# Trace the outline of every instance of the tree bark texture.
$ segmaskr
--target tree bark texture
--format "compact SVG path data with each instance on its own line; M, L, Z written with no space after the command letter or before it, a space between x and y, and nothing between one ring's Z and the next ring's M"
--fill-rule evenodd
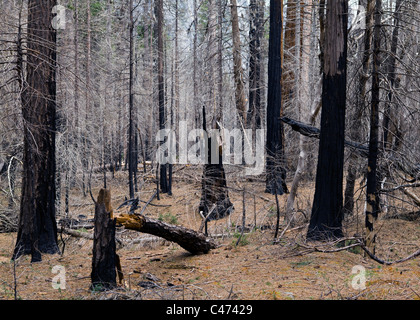
M357 87L358 87L356 99L356 109L353 115L353 121L354 125L350 127L350 136L353 141L358 141L362 140L361 128L357 124L362 121L362 116L365 105L364 103L367 89L367 83L369 79L368 73L370 65L371 57L372 37L375 0L369 0L367 4L365 20L366 28L364 36L364 48L362 60L362 69L359 73L359 77ZM354 209L354 193L355 183L357 176L357 168L356 166L357 154L351 153L347 172L345 193L344 196L344 214L352 214Z
M261 41L263 33L264 2L260 0L251 0L249 7L250 15L249 46L249 106L247 116L247 127L253 129L253 134L255 137L255 130L261 128L261 114L262 78L261 69L262 65L261 48Z
M325 41L322 45L324 50L322 106L320 139L318 159L315 192L310 222L307 235L307 240L324 240L342 236L343 200L343 185L344 145L346 98L347 48L347 23L348 5L346 0L328 0L326 11L326 18Z
M95 207L94 227L93 250L92 264L91 281L91 288L96 290L101 289L110 289L116 286L116 262L117 257L116 252L115 233L116 219L112 219L112 213L110 207L109 190L101 189Z
M297 18L298 10L298 0L287 0L287 9L284 36L284 44L282 79L282 98L283 108L290 104L293 99L296 95L296 86L297 66L296 59L297 55L296 44Z
M157 0L156 3L157 29L158 47L158 60L158 101L159 125L159 129L164 129L166 124L165 113L165 94L164 71L164 56L163 25L164 21L163 10L163 0ZM160 164L159 168L160 174L160 187L162 193L168 193L167 168L166 164Z
M377 177L377 169L379 134L379 114L380 92L380 70L379 70L381 62L380 56L381 44L380 34L381 28L381 16L382 0L376 0L375 9L375 22L373 40L373 56L371 110L370 121L369 153L368 160L367 185L366 197L367 196L365 224L366 230L366 245L368 249L374 253L374 248L375 236L373 232L374 224L378 216L379 210L379 199Z
M233 50L233 60L234 76L236 87L235 91L236 107L239 115L244 126L245 126L247 114L246 107L245 95L244 86L243 71L241 53L241 45L239 27L239 20L237 8L237 0L231 0L231 6L232 28Z
M267 151L266 162L266 192L281 195L288 192L285 181L286 175L286 171L284 165L284 139L283 126L280 118L282 114L281 89L282 65L282 9L283 1L270 0L270 22L269 45L268 70L268 85L267 108L267 132L266 147Z
M22 186L20 213L17 240L13 255L13 260L24 254L31 254L32 262L41 261L41 253L58 254L55 200L56 196L55 179L56 170L55 153L56 114L56 33L51 24L53 18L52 9L57 1L49 0L28 0L28 35L27 43L28 47L26 81L23 81L21 96L24 131Z
M133 91L134 79L134 61L133 57L134 43L134 38L133 31L134 27L133 12L133 0L129 0L129 14L130 18L129 25L129 85L129 116L128 149L128 158L129 188L129 192L130 198L134 198L134 194L135 190L134 185L136 173L137 161L135 155L134 126L135 128L134 119L134 95Z
M396 125L394 123L395 119L392 119L392 110L391 106L393 102L393 91L397 83L396 69L398 42L399 38L400 20L401 12L402 0L397 0L395 5L394 18L394 27L392 35L391 44L391 53L388 64L387 77L390 88L388 95L388 100L385 106L383 121L383 137L384 149L392 147L392 142L393 136L391 133L397 129L391 130L391 127ZM396 141L395 144L399 144Z
M116 218L118 224L122 224L125 228L151 234L179 244L183 248L193 254L203 254L208 253L211 249L215 249L217 245L214 241L208 238L203 234L187 228L168 224L161 221L151 219L142 215L136 214L123 214Z
M199 211L205 216L207 221L220 219L230 214L233 209L233 205L230 200L228 191L226 177L222 159L222 148L219 144L216 137L211 137L206 128L206 120L205 108L203 108L203 129L208 132L207 149L207 156L208 162L204 166L202 181L202 194L199 206ZM219 150L218 158L217 164L212 157L211 150ZM213 127L216 129L220 129L215 125L215 121L213 121ZM215 209L211 211L212 206L215 205Z
M300 52L300 57L301 61L299 74L300 86L297 96L298 102L300 106L299 111L305 119L309 122L312 116L313 104L310 100L311 95L310 78L310 61L311 47L310 43L311 39L310 35L311 29L311 12L309 8L312 8L312 0L304 0L301 2L302 8L300 12L301 16L301 20L300 41L301 45ZM293 227L294 208L294 204L300 182L306 169L307 153L307 138L303 135L299 135L299 149L300 149L297 166L286 204L286 221Z

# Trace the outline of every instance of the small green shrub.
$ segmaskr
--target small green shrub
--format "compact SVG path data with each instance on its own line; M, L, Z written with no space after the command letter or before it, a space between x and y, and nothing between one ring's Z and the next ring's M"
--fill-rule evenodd
M167 222L167 223L175 225L178 224L178 218L174 215L169 212L168 212L164 214L160 213L158 219L160 221Z

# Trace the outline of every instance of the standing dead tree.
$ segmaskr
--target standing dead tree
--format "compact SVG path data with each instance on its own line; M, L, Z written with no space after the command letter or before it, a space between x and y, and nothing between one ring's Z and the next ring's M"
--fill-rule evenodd
M244 87L243 73L241 53L241 45L239 27L239 20L236 0L231 0L231 7L232 27L233 49L233 62L235 84L236 86L235 92L236 106L240 119L245 127L247 114L246 107L246 103Z
M52 9L57 2L52 0L45 1L35 0L30 0L28 4L28 29L27 42L26 73L21 70L22 76L20 84L21 90L22 113L24 121L24 141L21 204L17 239L12 259L16 259L23 254L31 254L32 262L41 261L41 253L55 254L59 252L57 241L56 208L55 204L56 192L55 134L56 130L56 30L51 26L52 17ZM18 60L23 61L23 56L19 55ZM22 78L25 73L27 78Z
M205 158L206 162L204 165L202 181L202 194L199 206L199 210L206 219L208 221L222 218L230 214L233 209L233 205L230 200L229 197L225 172L222 159L222 146L219 146L218 137L214 135L207 135L208 139L204 145L203 152L207 153ZM206 132L211 132L207 130L205 110L203 106L203 130ZM216 129L220 129L217 124L212 124ZM210 213L211 208L213 208L212 212ZM215 150L214 154L211 153Z
M109 289L116 286L116 270L115 266L116 256L115 231L115 219L110 219L110 214L106 209L103 188L98 196L98 200L95 204L95 225L92 262L91 283L91 289Z
M282 75L282 35L283 29L282 27L283 1L270 0L270 24L269 45L268 68L268 84L267 107L267 132L266 147L267 151L266 160L266 193L282 195L288 192L286 182L285 184L286 172L284 162L284 132L282 123L280 120L283 111L282 104L281 79Z
M119 256L116 252L116 240L115 236L116 226L116 220L113 216L113 210L111 206L111 194L109 190L105 189L101 189L98 196L95 206L94 228L93 245L92 270L91 275L91 288L96 290L101 289L111 289L116 286L116 277L118 272L119 282L122 283L123 277Z
M371 64L371 49L372 43L373 21L374 0L369 0L366 7L365 26L364 37L363 41L362 64L357 76L358 78L356 96L355 100L356 110L349 114L349 118L356 123L360 123L362 120L363 111L365 107L365 101L367 93L367 86L369 78L369 72ZM345 215L351 215L354 210L354 196L355 184L357 176L357 153L351 153L347 170L345 193L344 194L344 205L343 209ZM349 129L350 138L356 141L360 141L362 138L362 134L360 126L352 125Z
M373 42L373 59L372 82L371 105L370 128L368 164L367 180L366 217L365 221L366 233L366 244L369 249L374 252L375 236L373 232L374 222L378 217L379 209L379 203L377 177L378 147L379 149L379 113L380 91L380 73L379 69L381 62L380 56L381 44L381 37L380 33L381 29L381 16L382 0L376 0L374 15L375 19Z
M342 236L343 200L342 186L343 182L344 148L345 119L347 83L347 40L348 4L346 0L328 0L326 6L326 31L323 45L323 78L321 124L321 131L318 157L315 192L310 222L307 235L307 240L323 240Z

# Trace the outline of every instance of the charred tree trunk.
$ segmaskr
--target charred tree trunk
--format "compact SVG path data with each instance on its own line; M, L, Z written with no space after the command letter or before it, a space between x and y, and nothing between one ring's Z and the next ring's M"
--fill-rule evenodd
M324 240L342 236L343 200L343 185L344 143L346 98L347 48L347 21L348 7L347 0L330 0L327 2L326 17L325 42L321 44L323 48L323 86L322 99L321 130L317 168L315 192L310 222L307 235L307 240Z
M268 86L267 109L267 134L266 147L267 151L266 160L266 192L273 194L281 195L288 192L285 181L286 175L286 171L284 167L284 134L283 125L280 119L282 115L281 90L282 66L282 9L283 1L270 0L270 23L269 46L268 69Z
M137 162L136 164L134 158L135 153L134 148L135 141L134 136L135 135L134 128L135 127L134 120L134 96L133 92L134 70L133 52L134 48L134 40L133 31L134 27L133 14L133 0L129 0L129 13L130 17L129 26L129 84L129 112L128 153L129 192L130 198L134 198L134 183L136 172L134 166L137 166Z
M365 225L366 229L366 246L370 251L374 253L374 248L375 236L373 232L374 222L377 219L379 210L379 199L377 177L377 167L379 136L379 119L380 85L380 73L379 69L381 62L380 56L381 44L380 34L381 28L381 20L382 0L376 0L375 11L375 21L373 41L373 58L372 81L372 88L370 126L369 151L368 161L367 184L367 197Z
M250 52L249 57L249 105L247 117L247 127L253 129L253 136L255 136L255 130L261 128L261 64L262 66L261 57L261 42L263 27L264 2L259 0L251 0L249 7L250 12L249 49Z
M57 241L56 211L55 207L56 191L55 135L56 129L56 31L51 24L52 18L52 9L57 1L49 0L29 0L28 5L27 73L26 80L22 84L21 98L24 129L24 143L21 204L17 240L13 255L13 260L24 254L31 254L32 262L42 261L41 253L55 254L59 252Z
M156 3L157 29L158 47L158 60L158 99L159 109L158 107L159 115L159 129L165 129L165 94L164 71L164 54L163 31L163 0L157 0ZM161 193L168 193L167 168L166 164L160 164L159 168L160 172L160 183Z
M207 161L205 165L202 180L202 194L199 206L199 210L206 219L207 221L220 219L230 214L233 209L233 205L230 201L227 186L226 177L223 165L222 156L222 150L218 143L216 136L210 137L208 134L207 147ZM203 108L203 128L207 133L206 124L206 116L204 106ZM218 151L217 160L212 154L212 150ZM216 207L211 211L211 210L214 205ZM219 129L215 125L214 129Z
M113 219L111 209L106 207L110 205L110 195L109 190L101 189L95 206L94 228L93 249L91 280L91 289L97 290L100 289L110 289L116 287L116 267L117 257L116 252L115 233L116 219Z
M83 136L82 143L82 164L83 168L82 175L82 186L83 196L86 197L89 189L87 185L86 180L89 165L90 151L89 131L91 116L90 118L91 111L92 113L91 106L91 54L92 49L91 46L91 4L91 0L87 0L86 4L87 8L86 27L86 57L85 94L85 119Z
M186 250L193 254L204 254L217 247L216 243L212 240L208 238L203 234L184 227L171 225L158 220L154 220L139 214L127 215L129 214L124 214L116 218L118 224L122 224L125 228L142 232L154 235L176 243Z

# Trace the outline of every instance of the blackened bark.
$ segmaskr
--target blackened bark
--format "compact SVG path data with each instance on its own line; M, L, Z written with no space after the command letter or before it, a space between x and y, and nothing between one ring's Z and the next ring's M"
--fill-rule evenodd
M56 2L52 0L28 0L28 35L27 78L22 84L21 100L24 129L24 144L21 205L17 239L13 255L13 260L24 254L31 254L32 262L42 261L41 253L55 254L59 252L57 241L57 233L55 201L56 195L55 175L56 171L55 156L56 110L56 32L52 27L52 9Z
M105 189L102 189L95 205L94 230L93 249L91 280L91 289L97 290L100 289L110 289L116 286L116 265L117 259L116 250L115 233L116 219L111 219L111 214L106 208L106 203L103 196Z
M264 15L263 7L264 5L262 1L258 0L251 0L249 7L250 14L249 47L250 52L249 57L249 105L247 119L247 124L248 128L252 128L254 130L261 128L261 50L261 42L263 23L263 13ZM252 135L255 136L255 130Z
M244 86L243 73L241 53L241 46L239 26L239 20L237 8L237 0L231 0L232 33L233 51L233 63L235 86L235 98L236 106L240 119L244 126L246 125L246 116L247 118L246 104Z
M373 43L373 56L371 110L370 123L369 154L368 161L367 184L367 203L366 207L365 224L367 235L366 244L367 248L374 252L374 247L375 237L373 233L374 221L377 219L379 210L379 201L377 177L378 144L379 140L379 119L380 85L380 73L379 69L381 62L380 56L381 42L380 36L381 26L381 16L382 0L376 0L375 11L375 21Z
M222 158L222 150L218 143L217 139L212 139L208 134L207 151L207 156L208 162L204 166L202 181L202 194L198 210L202 212L203 216L207 217L206 221L220 219L230 214L233 210L233 205L230 200L228 192L226 178ZM211 152L213 147L213 150L219 149L219 151L217 163L212 163L212 157ZM206 126L206 118L205 109L203 106L203 130L207 131ZM215 204L214 210L210 214L210 211ZM220 129L215 126L214 129Z
M165 129L165 99L164 76L164 55L163 32L163 0L157 0L156 3L157 28L158 48L158 102L159 106L158 110L159 116L159 129ZM168 193L167 168L166 164L160 164L160 187L162 193Z
M346 0L331 0L327 2L326 19L326 28L324 48L323 83L321 125L321 129L317 170L315 192L310 222L307 234L307 240L324 240L342 236L343 200L343 185L344 142L346 97L347 21L348 6Z
M270 29L269 40L268 75L267 122L267 134L266 147L267 151L266 160L266 192L281 195L288 192L287 187L285 182L286 174L284 163L284 141L283 126L280 118L282 115L281 90L282 64L281 50L282 44L282 1L270 0Z
M129 0L131 5L129 6L130 14L129 29L130 33L129 37L130 45L130 62L129 60L130 66L129 89L129 107L128 140L128 153L127 151L128 159L128 183L130 195L130 199L134 199L134 180L135 172L134 165L137 166L134 160L134 122L134 96L133 92L134 72L134 63L133 59L134 41L133 31L134 27L133 14L133 0Z
M125 228L142 232L154 235L179 244L183 248L193 254L204 254L217 247L217 244L212 239L208 238L203 234L187 228L180 226L171 225L160 221L149 218L139 214L129 215L127 214L123 214L117 218L117 223L122 224Z

